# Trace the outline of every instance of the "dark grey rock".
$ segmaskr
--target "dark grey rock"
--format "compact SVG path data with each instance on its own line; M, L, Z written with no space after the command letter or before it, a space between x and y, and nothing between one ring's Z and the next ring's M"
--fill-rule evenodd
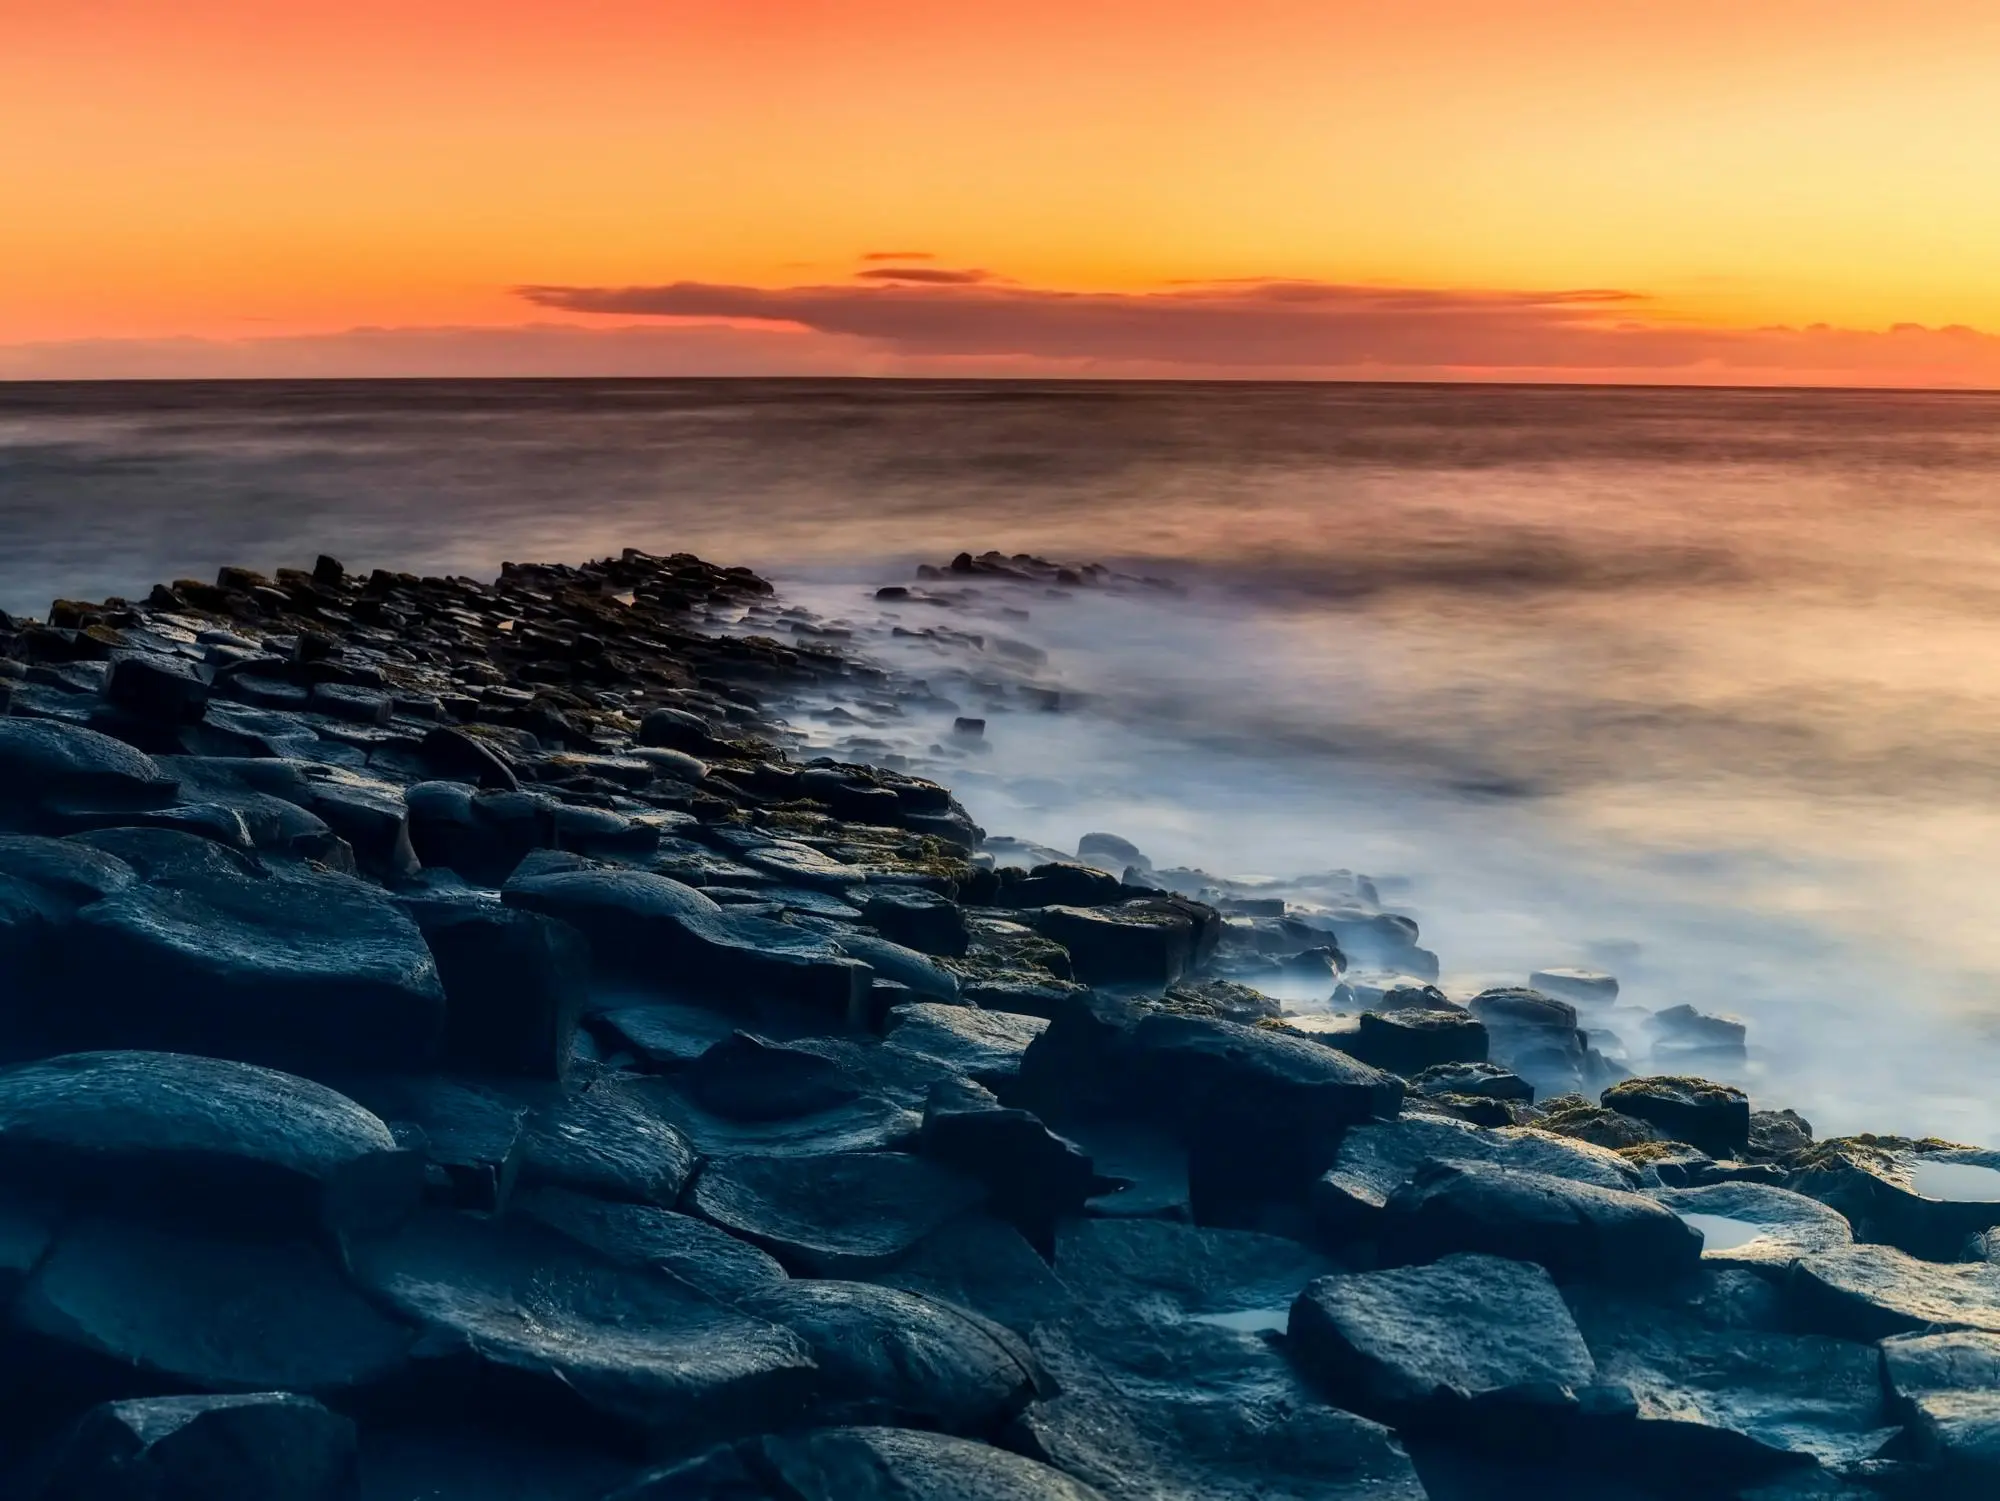
M791 1330L810 1347L822 1377L816 1411L822 1421L916 1425L969 1436L989 1436L1034 1395L1033 1362L1025 1347L1010 1333L949 1304L905 1290L863 1283L814 1279L777 1283L741 1299L737 1306L746 1313Z
M438 726L426 731L421 746L422 754L436 777L457 781L468 781L482 788L518 792L519 782L512 768L496 749L465 731L448 726Z
M0 1070L0 1172L11 1185L61 1193L70 1201L122 1208L144 1205L219 1222L301 1232L342 1233L394 1224L414 1207L421 1187L421 1161L400 1149L385 1123L356 1102L318 1084L264 1068L188 1055L114 1052L67 1056Z
M971 1081L947 1080L933 1086L924 1117L922 1141L924 1155L985 1185L993 1211L1016 1224L1038 1244L1046 1244L1056 1217L1079 1211L1097 1183L1091 1160L1076 1144L1053 1133L1031 1112L1002 1107L990 1091Z
M1599 1441L1652 1457L1691 1479L1701 1476L1718 1489L1793 1462L1842 1465L1872 1457L1894 1433L1895 1425L1885 1410L1877 1352L1867 1344L1742 1326L1730 1319L1591 1290L1576 1290L1570 1306L1597 1366L1599 1381L1629 1391L1636 1407L1629 1421L1613 1423Z
M1579 1089L1585 1083L1586 1053L1574 1006L1534 990L1514 987L1487 990L1467 1003L1467 1009L1487 1027L1491 1060L1502 1064L1529 1081L1541 1096L1559 1095Z
M1013 1453L954 1436L894 1428L858 1427L766 1436L654 1473L604 1501L947 1501L1104 1501L1100 1492L1056 1470Z
M1541 1263L1559 1280L1606 1279L1630 1283L1655 1282L1692 1269L1700 1259L1702 1236L1665 1207L1642 1195L1494 1164L1467 1162L1435 1162L1390 1197L1380 1220L1379 1243L1385 1260L1418 1263L1463 1250Z
M960 1002L960 984L956 975L924 954L891 942L877 934L851 928L828 931L838 950L852 959L868 964L879 977L906 986L918 999L955 1004Z
M51 803L72 803L101 808L157 809L173 801L177 784L148 756L122 742L88 729L48 719L0 718L0 820L18 828L37 826L48 814Z
M586 999L590 958L587 941L570 925L541 914L481 903L417 902L410 907L437 965L447 1004L443 1056L448 1063L464 1069L560 1080L567 1073L575 1029Z
M619 1006L590 1016L586 1024L604 1038L608 1046L625 1049L635 1056L639 1067L663 1073L678 1073L739 1028L739 1021L728 1013L697 1004L650 1001L643 1005Z
M1806 1256L1794 1263L1784 1286L1799 1327L1844 1338L1872 1341L1897 1334L1964 1328L2000 1334L2000 1267L1985 1263L1940 1264L1921 1261L1891 1246L1859 1244Z
M1075 1300L1044 1259L1012 1224L976 1210L958 1216L922 1239L911 1251L869 1280L961 1306L1024 1336L1038 1325L1066 1320L1076 1313Z
M1423 1070L1410 1079L1411 1092L1416 1094L1473 1096L1511 1102L1532 1103L1534 1096L1533 1086L1510 1071L1489 1062L1442 1063Z
M863 1084L838 1060L802 1047L778 1043L740 1030L710 1046L678 1076L678 1088L704 1110L732 1121L745 1122L780 1120L823 1112L856 1100L864 1093Z
M157 1397L108 1403L89 1411L61 1438L46 1461L29 1501L352 1501L357 1492L355 1424L310 1398L279 1392L246 1395Z
M1018 1083L1022 1057L1047 1026L1045 1019L1003 1012L988 1012L967 1007L918 1002L899 1005L891 1010L886 1021L885 1045L891 1049L927 1059L1005 1095Z
M411 1344L409 1330L376 1312L323 1252L305 1245L222 1240L174 1232L133 1220L85 1219L65 1227L30 1279L15 1308L16 1325L46 1342L37 1377L44 1385L110 1396L169 1387L213 1391L333 1393L383 1383L402 1369Z
M695 757L711 755L721 748L708 722L699 716L683 710L661 707L649 711L641 721L638 739L640 746L671 749Z
M186 870L122 890L80 911L64 935L62 965L74 998L59 1027L84 1045L147 1046L212 1053L309 1072L335 1067L396 1068L430 1061L443 1031L445 1000L434 961L417 928L380 889L343 876L300 873L259 877L218 868L198 873Z
M1352 1032L1328 1034L1323 1040L1374 1067L1408 1077L1439 1065L1484 1063L1489 1048L1486 1027L1472 1017L1448 1011L1411 1009L1384 1013L1364 1012L1357 1018Z
M1039 864L1019 879L1003 880L1000 889L1000 905L1016 908L1037 908L1060 905L1086 908L1113 905L1129 898L1135 893L1123 885L1116 873L1107 873L1090 865L1064 860Z
M1111 1218L1164 1218L1186 1222L1192 1220L1189 1152L1174 1135L1157 1126L1103 1119L1066 1121L1063 1131L1090 1156L1102 1187L1085 1206L1090 1215Z
M609 1445L586 1439L554 1443L519 1431L525 1424L499 1430L468 1424L417 1427L373 1425L363 1430L360 1443L360 1501L597 1501L632 1478L639 1468Z
M431 1196L467 1209L496 1213L506 1207L520 1167L522 1126L527 1106L468 1083L432 1075L393 1075L341 1080L344 1090L375 1113L443 1179L440 1192Z
M548 1188L521 1193L510 1208L511 1214L534 1220L587 1247L616 1265L663 1272L724 1303L731 1303L787 1278L783 1267L770 1255L691 1216L652 1206L610 1202L564 1189Z
M724 1308L670 1277L610 1263L565 1237L527 1221L493 1222L447 1210L422 1214L394 1238L357 1245L352 1256L356 1277L375 1297L427 1331L421 1387L425 1398L444 1404L458 1385L469 1400L490 1406L497 1394L480 1395L483 1385L521 1393L521 1414L555 1429L577 1422L571 1402L619 1423L689 1439L777 1426L798 1414L811 1393L815 1367L805 1344L782 1328Z
M1618 999L1619 983L1615 977L1603 971L1559 967L1533 971L1529 977L1529 985L1542 993L1576 1004L1607 1004Z
M1697 1078L1655 1077L1624 1080L1603 1091L1600 1102L1606 1107L1651 1124L1672 1140L1684 1141L1715 1157L1732 1157L1748 1146L1750 1112L1747 1097L1741 1090Z
M739 1122L706 1111L685 1096L664 1094L657 1103L702 1157L771 1156L818 1157L834 1154L916 1150L920 1140L921 1115L879 1095L868 1094L828 1110L767 1121Z
M511 878L503 895L508 904L562 919L582 930L591 943L594 962L606 970L677 989L719 994L747 991L813 1004L844 1018L865 996L870 969L844 955L819 935L764 918L732 912L681 883L649 873L619 870L575 870Z
M1057 1228L1054 1270L1098 1323L1107 1325L1167 1321L1201 1321L1216 1329L1254 1331L1282 1327L1287 1309L1308 1282L1334 1269L1328 1258L1290 1239L1250 1231L1202 1228L1162 1219L1070 1220Z
M673 1206L695 1165L695 1150L672 1121L670 1099L654 1080L606 1075L591 1086L530 1114L524 1134L520 1182L524 1185L568 1188L618 1201Z
M1853 1230L1842 1215L1815 1200L1774 1186L1745 1182L1726 1182L1699 1187L1657 1190L1652 1195L1703 1234L1703 1264L1782 1270L1799 1257L1851 1245Z
M415 784L404 791L412 847L423 865L449 868L473 883L497 887L507 880L531 851L552 846L555 838L555 810L546 800L521 791L496 789L476 790L457 782L435 781Z
M103 695L108 703L142 718L173 724L192 722L201 719L210 695L210 674L188 659L145 652L114 653L104 682Z
M964 955L971 942L963 913L956 903L934 893L911 888L875 887L867 889L860 908L861 917L879 930L886 939L926 954L952 957Z
M1859 1240L1889 1244L1928 1260L1957 1260L1969 1238L2000 1224L2000 1152L1955 1149L1850 1139L1826 1142L1798 1160L1786 1186L1828 1204L1849 1219Z
M1959 1331L1926 1335L1906 1335L1882 1341L1882 1377L1907 1425L1918 1457L1936 1467L1947 1488L1928 1487L1929 1495L1986 1495L2000 1484L2000 1333Z
M1290 1308L1287 1345L1300 1366L1340 1404L1383 1421L1416 1427L1441 1427L1463 1418L1468 1405L1521 1409L1524 1417L1576 1405L1578 1391L1596 1383L1597 1373L1590 1351L1549 1275L1540 1266L1483 1254L1454 1254L1426 1266L1324 1276L1307 1285Z
M1489 1162L1612 1189L1628 1190L1640 1187L1640 1173L1608 1150L1530 1129L1489 1130L1439 1117L1410 1116L1356 1127L1343 1138L1331 1167L1313 1185L1308 1196L1316 1231L1332 1245L1375 1235L1390 1197L1413 1180L1426 1165L1439 1161Z
M1168 987L1201 964L1220 934L1221 918L1211 909L1181 898L1158 897L1129 900L1102 907L1051 905L1032 909L1023 915L1036 931L1062 945L1068 952L1077 978L1085 983Z
M1216 1338L1178 1341L1185 1325L1156 1344L1145 1374L1111 1369L1049 1326L1035 1331L1033 1350L1060 1390L1022 1413L1013 1441L1022 1451L1096 1486L1114 1501L1424 1501L1425 1492L1406 1452L1390 1430L1316 1399L1261 1337L1210 1331Z
M1080 862L1121 877L1126 870L1135 867L1143 871L1151 871L1153 862L1135 845L1119 836L1101 832L1083 834L1078 845L1077 857Z
M686 1207L724 1229L764 1247L797 1274L826 1277L858 1276L882 1269L909 1252L928 1233L980 1201L984 1191L971 1180L930 1163L897 1152L861 1152L810 1156L736 1156L707 1163L690 1192Z

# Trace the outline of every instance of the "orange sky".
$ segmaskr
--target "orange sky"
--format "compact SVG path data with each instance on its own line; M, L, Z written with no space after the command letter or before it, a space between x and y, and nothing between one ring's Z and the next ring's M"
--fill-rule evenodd
M1619 289L1636 297L1589 314L1595 328L1643 324L1648 348L1578 340L1565 312L1543 357L1527 329L1510 338L1507 372L1727 377L1733 372L2000 382L2000 345L1961 336L1892 346L1880 332L1897 323L2000 328L2000 5L1976 0L1398 0L1394 5L1333 0L1017 0L1013 3L363 0L0 0L0 373L108 373L227 357L246 372L308 359L403 368L353 328L416 329L466 369L625 359L683 368L769 360L809 368L1232 368L1236 325L1225 319L1181 351L1176 322L1142 350L1008 336L1009 304L965 347L831 325L690 329L649 312L581 313L577 298L524 301L518 286L586 289L697 283L766 290L847 287L868 250L924 250L945 268L984 268L1029 293L1165 294L1188 282L1277 279L1450 294ZM1246 373L1310 373L1318 361L1404 372L1483 370L1493 344L1469 337L1461 359L1434 317L1416 343L1398 334L1249 360ZM1660 344L1660 331L1817 323L1877 334L1815 343ZM624 330L623 343L543 329L542 355L468 330L551 322ZM953 314L963 289L909 294Z

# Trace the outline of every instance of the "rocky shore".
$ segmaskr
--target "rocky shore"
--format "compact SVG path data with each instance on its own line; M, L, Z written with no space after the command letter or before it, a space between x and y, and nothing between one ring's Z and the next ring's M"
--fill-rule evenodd
M1447 996L1416 924L1344 870L1277 890L1153 864L1113 833L1060 852L988 834L900 753L862 764L812 756L783 721L796 703L938 718L939 758L974 754L986 721L855 650L851 630L789 607L748 570L635 552L579 568L508 565L495 583L316 567L161 585L143 602L56 602L44 622L0 617L0 1389L0 1494L28 1501L1406 1501L1487 1498L1981 1498L2000 1492L2000 1153L1884 1137L1815 1142L1809 1123L1725 1083L1744 1028L1689 1006L1636 1013L1608 974L1554 968L1472 996ZM883 603L947 619L957 586L1042 592L1167 585L989 553L881 589ZM995 674L980 686L996 703L1044 692ZM1648 1073L1608 1046L1612 1034L1646 1036ZM1032 649L970 637L958 645L1020 663Z

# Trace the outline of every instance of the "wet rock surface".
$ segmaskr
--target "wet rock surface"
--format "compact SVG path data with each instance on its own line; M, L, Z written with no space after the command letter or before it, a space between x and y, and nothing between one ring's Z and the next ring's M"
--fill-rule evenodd
M1062 712L1033 647L940 626L971 590L1020 599L1169 587L1097 567L970 553L876 598L948 665L921 683L870 662L850 625L786 604L749 571L634 552L577 567L509 565L494 582L315 567L173 582L141 602L61 603L58 623L0 620L0 1184L0 1495L296 1501L893 1501L1454 1501L1461 1497L1974 1497L1995 1486L2000 1156L1938 1142L1814 1138L1802 1117L1700 1073L1741 1071L1743 1024L1692 1005L1637 1009L1609 973L1554 965L1472 994L1369 877L1345 870L1257 883L1158 863L1114 832L1063 849L987 834L922 766L971 764L1019 711ZM898 720L936 745L869 738Z

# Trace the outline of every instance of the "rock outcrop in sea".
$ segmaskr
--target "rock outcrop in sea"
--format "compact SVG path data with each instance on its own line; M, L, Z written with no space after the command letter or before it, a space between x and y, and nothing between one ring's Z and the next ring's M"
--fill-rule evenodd
M1640 1019L1672 1071L1636 1077L1598 1045L1619 1002L1612 976L1557 968L1454 1000L1414 922L1344 871L1290 896L1152 863L1113 832L1056 852L985 834L941 784L898 766L797 758L777 713L793 694L937 704L741 570L631 552L581 568L509 566L493 584L318 565L265 578L242 569L0 626L0 1475L22 1501L1420 1501L1498 1497L1975 1498L2000 1492L2000 1153L1881 1137L1815 1142L1805 1120L1698 1075L1743 1048L1742 1025L1683 1006ZM953 581L1033 591L1164 585L990 553L881 591L887 602L948 609ZM961 751L987 724L943 706Z

